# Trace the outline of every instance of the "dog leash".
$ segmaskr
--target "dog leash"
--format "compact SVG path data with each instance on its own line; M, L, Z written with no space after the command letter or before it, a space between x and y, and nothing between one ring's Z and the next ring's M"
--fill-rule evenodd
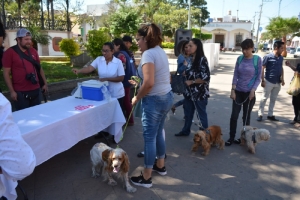
M240 104L236 102L236 100L233 101L238 105L242 105L249 99L248 105L247 108L246 116L245 123L243 125L243 132L247 131L246 130L245 126L246 126L248 115L250 105L250 101L249 96L241 103Z
M198 118L198 123L196 123L194 124L198 126L200 130L205 130L205 128L203 127L201 122L200 119L197 108L195 102L195 100L193 96L189 85L188 88L188 89L191 96L192 101L194 105L196 112L197 120ZM187 80L185 75L184 78L185 76L185 80Z
M122 133L122 135L119 142L118 142L119 144L122 140L127 127L131 116L135 107L135 104L132 108L126 123ZM137 88L141 80L139 77L135 76L131 76L131 80L133 80L138 83L136 84L135 88L134 95L135 97L136 95ZM117 145L117 149L119 147L118 143Z

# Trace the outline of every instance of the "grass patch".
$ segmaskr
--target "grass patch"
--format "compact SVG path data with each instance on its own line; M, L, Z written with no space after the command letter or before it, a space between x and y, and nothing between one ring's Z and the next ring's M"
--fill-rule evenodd
M87 75L81 74L76 75L71 71L73 67L69 62L65 62L61 61L57 62L51 61L48 62L44 61L46 62L41 62L41 65L45 73L47 80L47 84L52 83L75 79L79 78L83 78L97 76L97 74L96 70L92 73ZM4 91L8 91L8 89L5 83L3 76L3 70L0 70L0 88Z

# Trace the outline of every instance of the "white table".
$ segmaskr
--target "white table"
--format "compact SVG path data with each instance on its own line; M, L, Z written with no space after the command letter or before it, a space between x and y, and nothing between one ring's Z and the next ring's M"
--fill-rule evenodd
M115 140L118 144L122 136L122 126L125 122L125 119L117 99L113 98L109 101L95 101L79 99L72 96L60 99L22 110L14 112L13 115L14 120L17 124L25 141L29 144L36 156L36 166L46 161L52 157L66 150L67 150L80 141L95 134L100 131L105 130L115 136Z

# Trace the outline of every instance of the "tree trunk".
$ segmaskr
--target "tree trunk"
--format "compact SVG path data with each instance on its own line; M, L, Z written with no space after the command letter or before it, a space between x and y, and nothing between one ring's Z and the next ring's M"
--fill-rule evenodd
M44 17L43 4L43 0L41 0L41 28L43 31L44 27Z
M48 30L50 30L50 13L49 4L50 4L49 0L47 0L47 14L48 26Z
M282 37L282 42L284 42L283 49L284 47L282 54L280 54L284 57L288 56L287 55L286 46L287 39L286 41L286 35Z
M51 6L51 15L52 25L51 29L52 28L53 31L54 29L54 14L53 1L55 0L50 0Z

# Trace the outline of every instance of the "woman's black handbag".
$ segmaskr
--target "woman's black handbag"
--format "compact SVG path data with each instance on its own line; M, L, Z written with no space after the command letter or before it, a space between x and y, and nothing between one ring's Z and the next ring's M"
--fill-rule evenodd
M185 91L186 86L185 84L185 80L186 78L182 75L178 74L178 71L176 71L176 73L172 75L171 76L171 86L173 93L179 94L183 94Z

